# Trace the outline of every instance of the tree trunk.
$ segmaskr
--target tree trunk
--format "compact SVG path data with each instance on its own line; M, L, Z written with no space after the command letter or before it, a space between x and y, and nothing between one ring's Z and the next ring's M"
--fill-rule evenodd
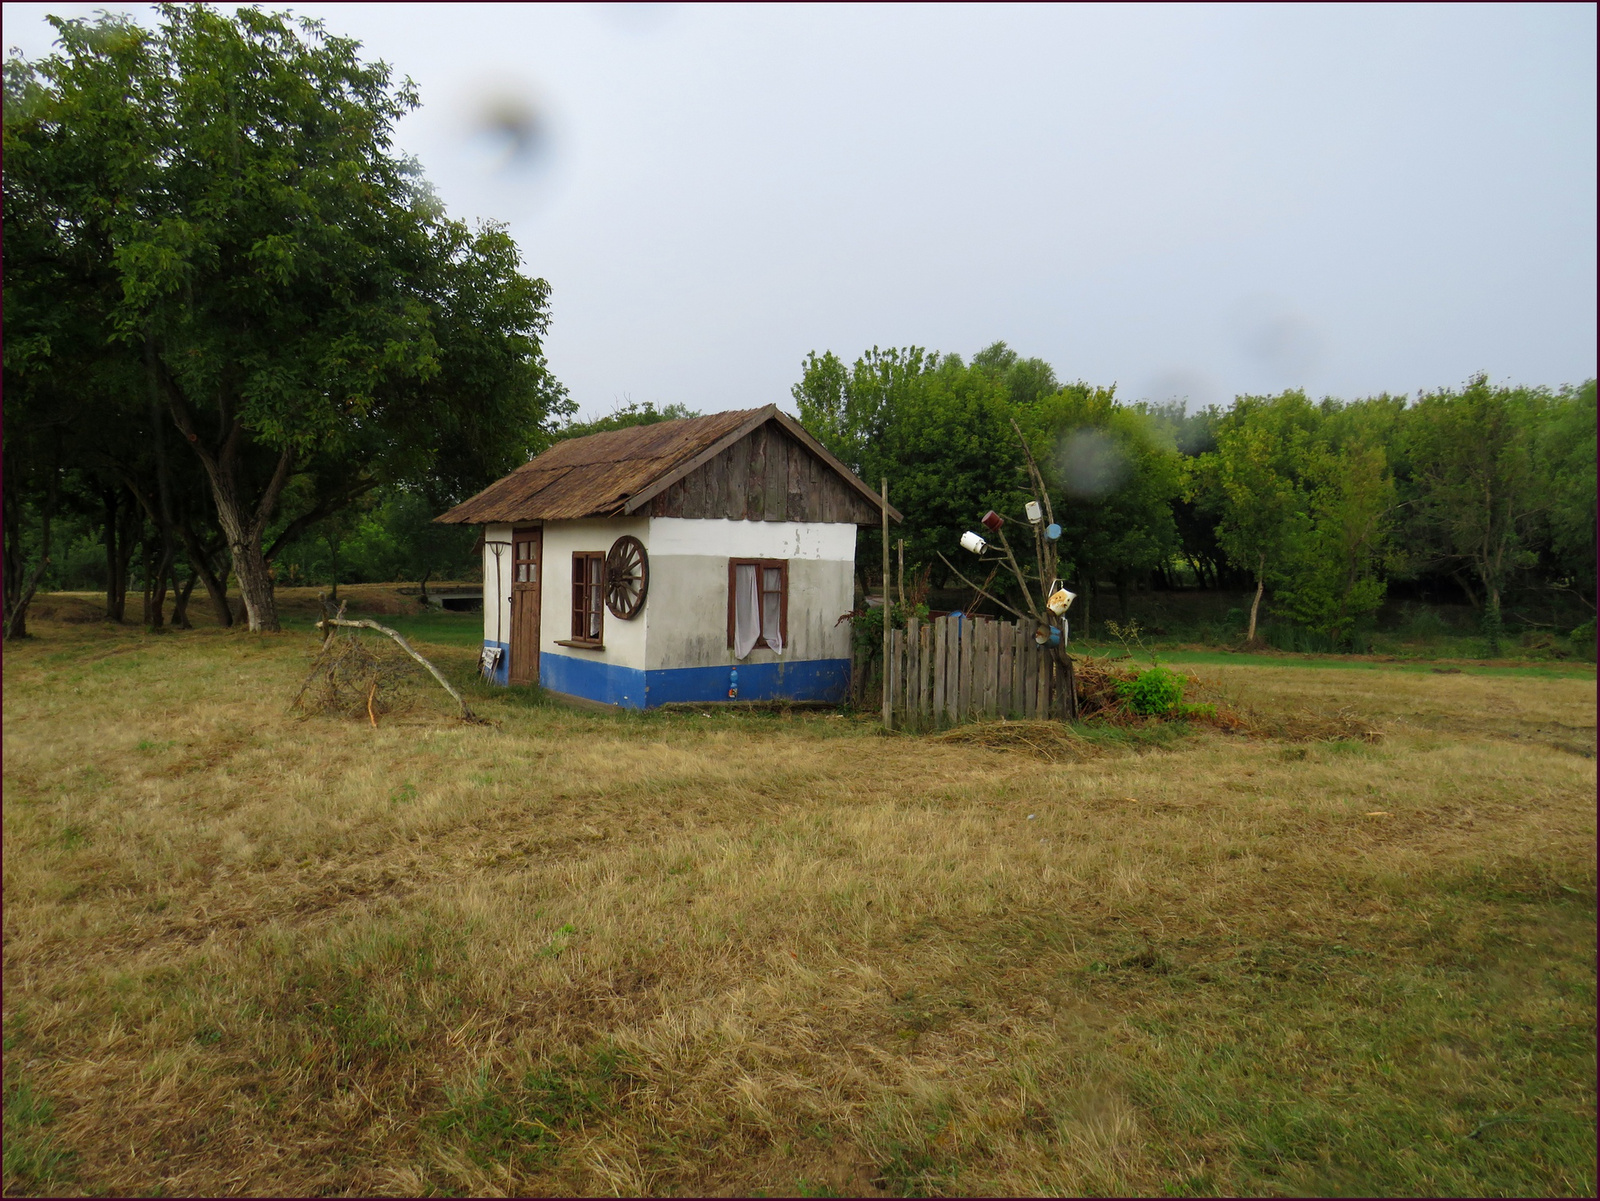
M135 547L142 535L143 515L132 494L124 488L120 504L119 532L117 538L117 555L113 579L108 585L108 611L112 609L114 600L114 620L120 623L126 620L126 606L129 575ZM109 593L112 587L115 591L114 599Z
M1256 574L1256 591L1251 605L1247 638L1247 643L1254 645L1256 641L1257 622L1259 607L1264 588L1264 554L1258 560L1258 570Z
M286 450L280 457L278 467L252 519L247 519L237 496L237 482L221 463L211 475L218 519L227 540L244 605L248 629L252 632L279 632L281 628L276 608L272 577L262 549L264 528L288 475L289 454Z
M187 581L180 588L174 577L173 584L174 601L171 622L173 627L186 630L194 628L187 615L188 602L198 576L192 571Z
M1485 598L1483 616L1483 625L1491 658L1500 654L1503 628L1499 589L1489 581L1485 581Z
M159 631L164 628L165 621L164 614L169 581L172 571L171 545L170 537L162 538L156 564L150 579L151 603L148 623L153 630Z
M226 591L226 569L220 579L213 565L211 554L221 547L203 548L186 518L177 523L177 528L193 573L205 587L219 624L226 629L234 624L233 612Z
M41 512L41 537L38 559L25 586L19 588L13 580L21 565L20 541L21 521L16 519L13 529L15 534L10 549L7 575L3 591L7 610L5 614L4 639L8 641L27 637L26 615L44 570L49 564L52 518L58 495L58 480L53 472L50 488Z
M289 476L293 458L290 448L281 449L272 475L258 499L253 512L248 511L241 492L239 442L247 436L241 420L228 417L228 405L223 405L221 425L225 432L214 451L202 444L186 403L175 383L164 373L158 360L152 357L151 367L162 384L175 424L201 460L211 487L218 523L227 542L245 606L250 632L280 632L281 626L276 609L272 577L263 550L263 536Z
M148 627L152 624L152 560L149 535L148 532L141 541L142 561L142 624Z
M1076 720L1078 716L1078 709L1074 660L1064 645L1053 647L1051 653L1058 665L1062 668L1065 678L1065 691L1061 701L1061 716L1067 720Z
M276 609L273 585L270 569L261 551L259 531L253 541L234 543L232 547L234 566L244 604L248 630L254 632L281 632L281 626Z
M102 489L102 498L104 510L103 537L106 565L106 607L105 614L108 621L121 622L125 601L125 565L119 554L119 497L115 487Z

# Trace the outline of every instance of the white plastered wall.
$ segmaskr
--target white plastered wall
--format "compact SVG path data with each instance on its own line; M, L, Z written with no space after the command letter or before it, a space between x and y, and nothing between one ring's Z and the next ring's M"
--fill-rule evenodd
M484 546L482 550L484 591L484 641L508 644L510 636L510 599L513 573L512 526L504 524L492 525L484 527ZM500 553L498 565L495 553L497 549Z
M650 556L650 592L642 615L649 624L645 666L648 670L737 664L733 651L727 644L728 559L733 558L768 558L789 560L788 642L780 658L786 661L849 658L850 629L837 620L852 608L856 527L851 524L652 518L646 543ZM761 644L746 657L746 663L777 662L780 654Z
M650 545L650 518L626 517L544 522L543 579L541 594L541 653L642 670L646 668L646 628L655 600L656 577L654 555ZM640 539L651 557L651 579L644 609L632 620L621 620L605 609L602 633L603 650L556 645L571 638L572 555L576 552L608 552L618 537L630 534Z

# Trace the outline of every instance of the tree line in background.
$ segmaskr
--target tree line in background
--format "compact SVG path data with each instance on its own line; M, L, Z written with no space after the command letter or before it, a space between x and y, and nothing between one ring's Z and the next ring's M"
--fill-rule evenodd
M1085 627L1112 593L1124 620L1131 589L1188 586L1245 589L1252 598L1246 636L1255 641L1262 597L1270 591L1275 613L1341 647L1370 622L1394 583L1476 606L1488 641L1497 648L1507 621L1594 629L1596 567L1596 382L1558 389L1494 386L1484 377L1422 396L1313 401L1299 390L1188 412L1183 404L1120 403L1111 388L1059 381L1050 365L997 343L966 360L917 348L871 349L849 365L833 353L809 354L793 393L806 428L872 485L887 478L892 502L903 514L907 571L927 570L936 585L950 582L941 552L960 565L959 536L991 508L1018 522L1027 496L1022 439L1043 470L1061 532L1064 581L1082 597L1075 621ZM877 564L876 532L864 532L857 563ZM994 590L1015 586L997 575Z
M38 63L10 60L4 67L4 619L7 638L25 633L28 602L38 588L103 588L107 618L123 621L134 590L146 625L185 624L197 584L223 625L234 623L233 587L251 629L277 629L273 584L456 577L476 572L472 532L430 524L433 516L562 438L696 414L680 406L632 405L585 423L542 357L549 288L526 274L504 228L450 221L414 163L392 151L391 128L417 95L318 24L242 8L229 19L204 6L165 6L154 32L117 16L54 23L61 50ZM1021 435L1043 470L1061 528L1060 550L1080 630L1113 599L1125 618L1131 590L1186 586L1247 591L1252 639L1262 603L1336 645L1348 645L1395 586L1472 603L1493 643L1508 620L1591 628L1595 609L1595 381L1556 390L1491 385L1484 377L1424 396L1315 401L1297 390L1189 413L1179 404L1122 403L1108 387L1060 382L1051 366L997 343L966 360L913 347L869 351L848 365L832 352L807 356L793 393L804 425L871 485L886 477L904 522L908 567L943 585L960 535L991 507L1018 521L1026 494ZM864 535L858 564L876 564L876 532Z

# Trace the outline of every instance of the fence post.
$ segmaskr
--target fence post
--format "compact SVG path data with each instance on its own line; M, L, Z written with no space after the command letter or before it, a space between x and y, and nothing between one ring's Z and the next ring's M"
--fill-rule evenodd
M889 534L889 517L887 479L882 477L881 488L882 546L882 598L884 621L883 646L884 655L882 721L886 729L892 729L892 698L889 686L890 680L890 655L892 615L890 583Z

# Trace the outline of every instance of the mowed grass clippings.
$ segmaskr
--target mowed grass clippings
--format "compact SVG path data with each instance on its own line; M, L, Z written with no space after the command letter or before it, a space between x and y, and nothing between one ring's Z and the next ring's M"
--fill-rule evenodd
M1197 667L1202 695L1286 723L1280 737L1239 737L1196 724L1185 733L953 738L880 735L870 720L825 713L586 714L547 703L534 691L473 689L489 728L456 723L443 692L379 723L286 713L314 640L200 630L168 635L44 619L4 657L5 1192L205 1194L1152 1194L1593 1195L1595 1184L1594 681L1256 667ZM1295 737L1318 713L1366 723L1375 737ZM421 645L455 679L471 678L470 646Z

